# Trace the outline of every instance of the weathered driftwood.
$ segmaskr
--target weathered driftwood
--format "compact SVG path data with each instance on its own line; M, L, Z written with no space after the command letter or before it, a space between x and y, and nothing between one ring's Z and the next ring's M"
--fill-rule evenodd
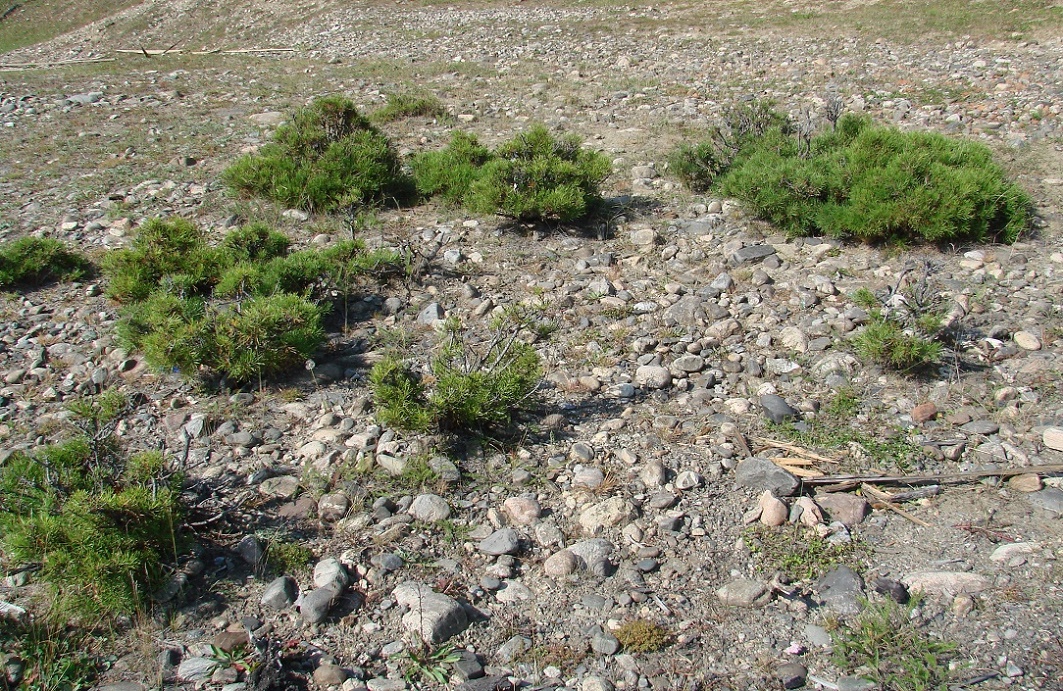
M815 487L820 491L842 491L854 488L864 483L892 485L963 484L990 477L1005 478L1028 474L1049 475L1063 474L1063 464L974 471L934 475L833 475L801 480L805 485Z

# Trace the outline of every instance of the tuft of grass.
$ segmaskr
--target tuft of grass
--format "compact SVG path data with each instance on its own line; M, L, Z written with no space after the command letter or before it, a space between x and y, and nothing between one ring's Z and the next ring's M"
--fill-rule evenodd
M47 617L22 620L16 620L0 617L0 648L5 652L0 657L6 663L0 670L0 688L27 691L74 691L90 688L101 668L100 661L88 651L92 643L84 633ZM17 678L9 677L15 668L15 662L22 666Z
M405 668L403 672L403 677L408 683L415 684L422 681L431 684L442 685L448 683L451 672L451 666L462 659L461 652L452 645L446 644L437 648L409 649L405 655Z
M269 536L266 542L265 551L265 558L267 566L273 571L280 574L293 574L305 567L313 560L314 555L312 550L289 535L276 534Z
M659 651L671 643L673 638L672 634L665 626L643 619L633 619L622 624L612 632L625 651L635 653L650 653Z
M837 566L852 563L859 560L863 553L863 545L857 541L834 544L809 529L796 525L791 527L772 528L764 526L752 526L743 532L742 538L762 571L766 573L781 572L793 581L812 581Z
M13 241L0 243L0 289L19 287L36 287L52 282L77 280L89 273L91 269L89 261L81 254L72 250L62 242L54 239L34 237L25 237Z
M389 123L403 118L422 117L443 119L448 116L447 110L439 99L432 95L409 93L388 94L386 105L373 112L371 116L372 120L379 123Z
M412 182L403 172L398 155L386 137L369 123L350 100L335 96L317 99L307 107L296 112L291 121L277 129L272 140L258 152L239 159L223 172L223 182L240 194L264 197L283 205L318 212L358 209L377 204L395 204L410 200L413 192Z
M948 662L958 647L953 643L933 638L922 631L909 615L918 602L914 600L904 607L890 600L874 603L868 603L864 611L850 624L831 633L834 640L833 661L840 669L855 672L877 684L879 688L901 691L945 691L948 687Z

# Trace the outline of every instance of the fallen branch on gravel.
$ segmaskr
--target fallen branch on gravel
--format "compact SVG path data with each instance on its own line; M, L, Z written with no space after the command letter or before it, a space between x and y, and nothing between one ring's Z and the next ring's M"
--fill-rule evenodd
M277 48L253 48L224 50L220 49L193 51L187 51L183 49L146 49L142 48L136 49L116 49L115 52L121 54L133 54L142 55L148 57L159 57L170 54L182 54L187 53L193 55L234 54L242 54L268 52L296 52L297 49L288 47L279 47Z
M110 62L115 61L115 58L86 58L84 59L73 59L57 61L45 62L11 63L0 63L0 70L15 70L40 69L72 65Z
M872 508L884 508L892 511L918 525L925 527L931 527L931 524L915 516L903 509L897 504L895 496L887 492L881 490L866 483L861 483L861 490L871 501Z
M815 486L820 491L829 492L849 490L864 483L895 485L960 484L990 477L1007 478L1027 474L1050 475L1063 474L1063 464L1055 464L1017 468L971 471L938 475L836 475L802 480L805 486Z

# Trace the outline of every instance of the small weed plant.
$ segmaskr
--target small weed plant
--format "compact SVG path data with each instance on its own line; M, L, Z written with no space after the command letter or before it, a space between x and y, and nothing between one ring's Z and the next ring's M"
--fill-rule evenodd
M743 534L743 540L764 573L781 572L793 581L811 581L821 576L834 567L859 561L863 552L863 545L857 541L834 543L803 526L796 525L777 528L758 526L748 528Z
M427 648L419 650L407 650L406 655L406 663L403 677L408 683L415 684L419 682L435 683L439 685L446 684L449 680L451 672L451 666L462 659L461 652L448 644L435 648Z
M399 203L410 199L413 189L409 179L403 172L400 159L388 139L369 122L349 99L333 96L318 99L295 113L291 121L279 127L272 140L257 152L239 159L223 172L223 179L230 188L242 194L267 198L279 204L315 212L329 212L389 203Z
M654 622L643 619L633 619L622 624L612 632L626 651L632 653L650 653L659 651L671 643L672 635L668 629Z
M203 375L231 384L257 383L303 365L324 339L323 319L342 298L343 304L365 275L383 276L401 270L401 257L394 251L367 251L362 243L351 239L326 248L290 252L288 238L258 223L231 231L217 246L208 244L200 231L188 221L152 219L139 231L130 248L115 250L104 257L103 268L109 280L108 295L126 305L116 331L122 343L143 353L148 363L157 369L178 371L189 376Z
M88 403L72 408L75 415L93 415L98 418L89 426L101 432L94 438L79 436L65 442L11 455L0 467L0 543L6 562L36 566L42 580L54 591L56 611L92 618L133 613L146 605L148 596L160 583L163 563L175 559L182 543L177 531L182 508L179 496L182 478L168 469L164 456L157 451L124 455L110 432L112 417L127 409L113 400L97 406Z
M473 346L473 331L464 329L455 321L448 321L439 354L432 361L429 372L421 375L396 355L387 356L373 367L370 377L378 418L382 424L413 430L439 429L445 431L473 430L477 431L502 430L509 426L515 414L525 408L539 386L541 375L540 358L532 347L518 338L523 322L514 323L502 316L493 324L493 335L480 346Z
M83 255L70 249L67 245L55 239L34 237L25 237L13 241L0 243L0 289L35 287L58 281L71 281L80 279L90 273L91 265Z
M905 607L890 601L868 603L865 609L850 625L841 627L831 634L834 640L833 662L842 670L853 672L877 684L879 688L895 691L945 691L948 687L948 661L956 651L955 644L931 637L921 630L911 616L912 609L919 603L914 600Z
M1008 180L987 146L928 132L901 131L892 127L874 125L869 118L847 114L833 121L834 126L818 133L809 114L791 123L761 106L749 106L729 118L706 142L676 150L669 161L673 172L695 190L713 189L743 202L754 215L772 223L793 236L821 235L875 242L902 242L1014 241L1028 228L1032 200L1019 186Z

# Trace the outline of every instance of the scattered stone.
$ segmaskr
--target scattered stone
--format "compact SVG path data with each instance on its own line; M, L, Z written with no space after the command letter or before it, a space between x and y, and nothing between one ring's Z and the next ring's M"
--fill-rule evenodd
M789 510L785 503L775 497L773 493L769 490L765 490L760 496L759 502L760 512L759 520L762 524L773 527L783 525L787 520L789 514Z
M726 606L748 608L759 608L767 605L771 598L771 591L761 582L748 579L738 579L723 586L715 592L721 603Z
M269 609L278 610L284 609L291 605L296 600L296 584L293 578L289 576L282 576L272 580L263 593L260 601L263 606Z
M317 588L306 594L298 601L299 612L305 622L309 624L317 624L324 620L340 595L341 588L333 582L325 586Z
M923 424L934 419L938 414L938 407L932 402L928 402L916 406L912 409L911 414L912 420L917 424Z
M194 656L183 659L177 669L177 678L183 681L196 683L209 681L214 672L218 667L218 662L212 658L204 657L196 657Z
M563 549L548 557L543 564L544 573L549 576L556 578L561 578L576 572L580 567L580 559L568 549Z
M434 494L422 494L415 497L408 510L408 512L414 519L429 523L433 523L445 520L449 518L451 514L451 510L449 505L446 500L439 496Z
M531 525L541 516L541 508L539 503L535 498L529 497L510 497L503 502L503 508L512 523L519 525Z
M336 492L323 495L318 502L317 510L319 518L324 522L329 523L333 523L342 519L346 516L350 506L350 499L343 493Z
M1018 492L1028 493L1038 491L1043 489L1043 483L1039 475L1032 473L1017 475L1010 478L1007 483L1008 487Z
M610 557L615 548L611 542L605 539L596 538L577 542L569 547L567 551L574 555L578 560L579 568L597 576L606 576L612 568Z
M1018 557L1024 559L1026 556L1037 553L1041 548L1040 543L1030 542L1017 542L1004 544L997 547L990 556L991 561L1008 564L1012 562Z
M751 457L740 462L735 469L735 479L739 485L762 491L767 490L777 497L792 496L801 484L794 475L765 458L757 457Z
M515 554L519 549L519 537L515 530L511 528L503 528L496 531L481 541L478 546L479 550L484 553L489 555L496 556L506 554Z
M346 587L350 581L350 577L345 566L337 559L332 557L328 557L319 561L315 566L313 574L313 581L316 587L324 587L333 585L340 589Z
M824 493L817 494L815 498L817 504L827 515L831 521L837 521L849 528L857 526L869 515L871 508L867 501L860 497L850 494L840 492Z
M1036 508L1045 512L1051 517L1063 517L1063 490L1056 487L1048 487L1039 491L1029 493L1025 495L1028 502Z
M732 253L730 259L732 264L738 265L746 263L759 261L776 253L775 247L769 245L751 245L740 249Z
M852 615L859 614L862 610L861 601L865 595L863 580L850 567L842 565L835 568L824 575L817 584L816 589L823 604L829 609L839 614L846 615Z
M1014 342L1022 349L1028 351L1037 351L1042 348L1042 344L1039 338L1033 333L1026 331L1018 331L1013 336Z
M766 394L760 397L760 405L769 419L775 424L783 424L786 420L800 419L800 411L792 407L781 397L775 394Z
M587 533L594 535L607 528L615 526L630 519L634 512L634 506L622 497L613 497L602 502L590 506L581 512L579 520L580 524Z
M417 635L427 643L438 644L463 631L469 624L465 609L453 598L434 591L426 585L412 582L407 582L396 587L393 592L393 596L398 603L410 610L402 618L402 623L408 631Z
M787 663L779 666L776 670L776 676L781 682L783 689L795 689L803 687L806 682L808 673L806 668L802 665L798 663Z
M978 594L990 587L992 583L991 579L976 573L937 571L924 571L907 574L902 580L910 591L923 592L932 595Z
M874 582L873 586L876 591L881 594L886 595L899 604L903 605L908 603L910 599L910 595L906 586L902 583L893 579L883 578L877 578Z
M1063 451L1063 428L1059 427L1049 427L1044 430L1042 439L1045 447L1059 451Z
M645 388L652 389L663 389L669 387L672 382L672 375L670 370L665 367L648 365L644 365L637 368L635 375L636 383Z
M316 683L321 686L338 686L348 679L348 675L345 669L333 664L323 664L316 669L313 674L313 678Z

